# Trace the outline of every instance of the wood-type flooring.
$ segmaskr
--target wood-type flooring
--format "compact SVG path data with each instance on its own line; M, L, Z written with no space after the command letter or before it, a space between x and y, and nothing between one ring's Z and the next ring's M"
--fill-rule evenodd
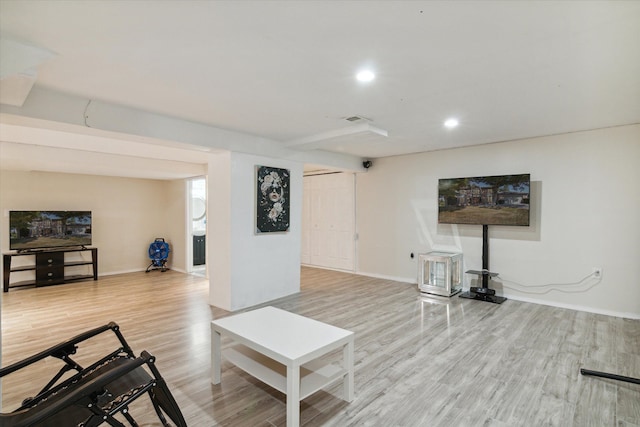
M332 271L303 267L300 293L273 301L268 304L355 332L355 399L349 404L340 399L340 384L310 396L301 403L301 425L305 426L614 426L621 427L640 426L640 385L580 375L580 367L635 377L640 377L640 321L508 300L502 306L468 299L421 296L414 285ZM221 385L210 384L210 320L231 314L208 304L209 280L173 271L104 276L97 280L50 287L12 290L2 295L2 364L6 365L91 328L116 321L136 354L145 349L157 357L157 366L165 378L191 427L234 426L285 426L285 396L228 363L223 361ZM47 380L45 372L51 365L8 376L2 383L3 413L11 409ZM129 409L142 426L160 426L145 397L139 400ZM114 349L100 344L89 350L97 355ZM223 347L231 342L223 337Z

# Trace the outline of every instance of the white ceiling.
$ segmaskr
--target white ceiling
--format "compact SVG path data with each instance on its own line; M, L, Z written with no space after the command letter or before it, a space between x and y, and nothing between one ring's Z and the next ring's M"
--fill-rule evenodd
M35 86L125 106L268 138L299 150L320 149L371 158L518 139L640 122L640 2L632 1L452 1L108 1L0 0L0 27L3 36L29 43L55 54L38 67ZM349 133L353 124L343 119L355 115L366 117L371 125L389 135ZM374 70L378 77L368 85L356 82L354 73L366 66ZM441 124L451 115L461 120L459 128L447 131ZM314 140L310 145L296 145L296 141Z

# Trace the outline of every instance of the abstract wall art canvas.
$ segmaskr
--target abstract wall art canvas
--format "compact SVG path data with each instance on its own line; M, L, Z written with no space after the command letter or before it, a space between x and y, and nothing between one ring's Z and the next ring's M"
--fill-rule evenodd
M256 234L289 231L290 209L290 202L289 198L290 188L290 172L286 169L257 165L256 170Z

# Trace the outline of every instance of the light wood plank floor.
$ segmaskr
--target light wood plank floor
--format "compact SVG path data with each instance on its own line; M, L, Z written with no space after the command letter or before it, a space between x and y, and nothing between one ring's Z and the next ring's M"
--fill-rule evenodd
M311 396L301 403L301 423L306 426L640 426L640 386L579 375L581 366L640 378L640 322L508 300L502 306L459 298L421 298L415 286L355 275L310 268L302 268L302 292L268 304L350 330L355 331L355 399L350 405L340 399L339 385ZM157 365L170 386L190 426L285 426L285 396L224 361L221 385L210 385L210 321L230 314L208 305L208 282L203 278L170 271L109 276L98 280L45 288L12 290L2 296L3 365L9 364L87 329L115 320L137 354L146 349L157 357ZM44 381L44 367L31 370L26 378L7 378L3 384L3 407L8 410ZM130 410L148 426L160 425L145 402ZM90 350L98 354L113 347L98 348Z

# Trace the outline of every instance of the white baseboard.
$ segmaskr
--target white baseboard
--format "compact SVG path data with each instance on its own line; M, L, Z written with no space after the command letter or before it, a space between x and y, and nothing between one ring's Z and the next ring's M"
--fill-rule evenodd
M99 277L123 274L142 272L146 271L146 267L141 269L135 269L118 271L102 272L99 273ZM167 267L167 270L175 271L181 273L188 274L187 272L181 269L169 267Z
M355 271L345 269L341 269L329 267L314 265L301 263L301 266L306 267L315 268L333 271L349 273L354 274L358 274L354 272Z
M518 301L532 303L573 310L605 315L614 317L618 317L632 319L640 319L640 314L636 313L628 313L609 310L605 310L597 308L585 306L561 303L550 301L511 295L507 293L503 293L506 298Z
M607 310L592 307L570 304L560 303L552 301L523 297L504 293L503 296L509 299L524 302L545 305L555 307L568 309L616 317L632 319L640 319L640 313L630 313ZM417 285L417 279L404 277L384 275L362 272L356 272L312 265L302 264L302 266L349 273L406 284ZM101 273L100 276L105 276L138 272L146 271L142 269L140 270L130 270L113 272ZM171 269L186 274L189 274L180 269Z
M307 264L300 264L305 267L323 269L333 271L349 273L369 277L393 281L410 284L417 285L417 278L411 278L411 279L399 277L381 275L363 272L359 272L334 268L320 266Z
M135 269L118 271L104 272L99 272L99 277L123 274L133 273L140 272L144 272L145 268L141 269Z
M640 313L633 313L621 312L610 310L606 310L592 307L577 305L560 303L552 301L542 300L537 299L511 295L508 293L504 293L503 296L513 300L562 308L616 317L632 319L640 319ZM410 284L417 285L417 280L413 278L400 277L375 274L363 272L356 272L360 275Z
M382 275L370 273L362 272L358 272L354 274L370 277L398 282L415 285L417 286L417 278L410 278L394 276Z

